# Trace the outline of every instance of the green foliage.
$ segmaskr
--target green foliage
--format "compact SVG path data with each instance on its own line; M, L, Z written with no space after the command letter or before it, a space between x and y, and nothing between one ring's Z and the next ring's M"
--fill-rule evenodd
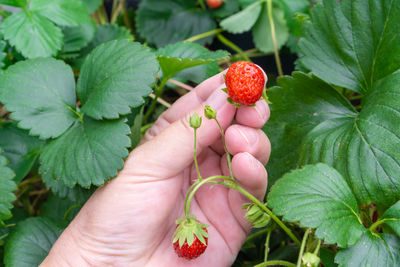
M324 164L319 164L315 165L309 165L299 170L295 170L283 176L271 189L268 199L268 204L276 214L283 215L284 219L291 222L300 221L301 226L306 227L317 228L315 235L327 244L337 243L340 247L344 247L355 244L366 229L362 225L356 200L345 180L336 170Z
M27 2L27 0L0 0L0 4L9 5L9 6L22 7L26 6Z
M4 262L6 266L12 266L25 267L38 266L45 259L53 244L61 233L63 229L55 224L54 222L49 219L41 217L36 217L34 218L29 218L17 224L14 230L10 233L5 246Z
M156 53L164 77L171 77L183 70L194 67L200 65L204 65L194 71L199 73L196 75L201 75L202 77L207 76L207 72L211 66L206 63L212 63L211 67L216 65L215 60L221 59L229 56L228 52L220 50L212 52L201 46L197 44L193 43L178 43L173 45L169 45L164 48L158 49Z
M270 53L274 51L274 47L271 35L271 26L268 14L268 7L266 1L260 0L249 5L241 11L221 21L221 26L226 30L232 33L241 33L252 29L254 43L258 49L266 53ZM279 49L288 39L288 31L282 9L278 5L273 5L272 15L276 34L276 41Z
M2 30L6 39L22 53L25 57L30 58L54 56L62 48L63 36L61 29L54 24L66 26L74 26L88 22L90 18L85 4L79 0L33 0L28 4L24 1L11 1L24 8L23 10L13 14L5 19L1 25L0 30Z
M397 266L400 258L400 238L389 234L372 234L371 232L367 231L361 238L357 244L350 248L339 251L335 259L340 267L349 266Z
M88 22L90 19L86 5L80 0L31 0L29 7L32 12L37 13L47 18L53 22L58 25L65 26L76 26Z
M22 53L25 57L30 58L53 56L62 48L62 39L63 37L61 29L56 26L50 21L41 15L30 11L21 11L16 13L5 19L1 25L1 29L4 34L4 38L6 39Z
M130 113L130 108L139 106L144 103L143 97L149 95L151 91L151 87L155 81L154 73L157 73L159 66L154 56L149 49L144 47L138 43L133 43L127 40L111 41L96 48L86 59L82 67L80 76L77 87L77 94L83 106L82 112L95 119L103 119L101 118L113 119L117 118L121 115Z
M16 196L12 193L16 189L16 185L13 179L15 175L11 169L6 166L8 160L4 156L0 155L0 197L1 195L0 202L0 230L4 224L4 220L10 219L11 215L10 209L14 206L11 203L15 200Z
M62 56L69 58L78 56L81 49L87 46L90 41L94 38L95 32L95 27L91 21L80 26L68 27L63 28L64 40L64 45L62 51Z
M387 77L400 68L400 38L394 38L400 26L398 15L400 11L400 5L398 0L382 0L378 1L372 0L343 0L341 3L335 0L323 0L322 3L313 8L311 14L312 23L308 24L306 28L306 38L301 40L300 47L304 55L299 62L319 77L332 84L350 89L364 94L371 90L375 82Z
M102 0L80 0L83 1L85 3L90 14L91 13L92 13L97 10L102 3Z
M5 122L0 125L0 146L4 151L3 155L9 160L8 166L15 172L15 176L13 180L16 182L20 182L30 171L37 159L41 148L44 142L35 137L29 135L28 131L18 128L15 123Z
M385 223L387 225L399 236L400 236L400 200L399 200L392 206L387 210L385 212L382 216L381 218Z
M10 67L5 71L0 80L0 100L5 106L8 111L13 112L11 116L15 120L19 122L18 126L24 129L30 129L30 134L39 136L43 139L58 137L72 125L77 118L74 110L76 103L74 76L70 67L61 61L49 58L40 58L20 62Z
M124 163L123 159L129 155L127 149L130 145L130 140L128 136L130 130L124 119L97 121L85 116L83 120L75 122L63 135L47 144L44 148L40 158L41 165L40 172L49 179L60 179L68 186L72 187L77 183L84 187L88 187L92 184L97 185L101 185L108 179L116 176L118 170L122 169ZM58 152L63 150L63 154Z
M158 47L163 47L186 39L194 35L209 31L215 29L216 25L209 12L207 11L196 8L196 1L188 0L145 0L141 2L138 11L136 21L139 33L144 38L150 43L155 45ZM212 37L208 37L197 41L201 44L210 43Z

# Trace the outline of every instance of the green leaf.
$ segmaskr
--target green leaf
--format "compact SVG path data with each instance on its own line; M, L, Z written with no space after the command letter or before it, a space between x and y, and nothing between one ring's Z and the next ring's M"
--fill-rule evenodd
M78 96L82 104L82 112L96 119L106 118L111 119L117 118L122 114L126 114L130 113L130 108L139 106L144 103L143 97L151 94L151 88L155 81L154 74L158 72L159 66L154 54L150 52L149 48L145 47L138 43L134 43L127 40L111 41L96 48L86 59L81 71L78 83L77 90Z
M177 73L185 69L215 61L229 56L228 52L222 50L218 50L214 52L212 52L205 48L197 44L188 42L182 43L183 42L171 45L169 45L160 49L156 52L159 63L163 73L163 77L171 77ZM208 71L204 65L203 72Z
M374 203L386 207L391 205L400 198L400 153L400 138L398 134L400 130L400 100L397 96L400 92L400 72L396 73L377 83L363 99L361 112L357 114L346 100L338 101L341 97L334 88L314 77L295 72L292 77L281 78L277 83L282 87L271 90L272 112L275 125L269 125L269 133L280 134L272 150L281 155L282 163L277 163L284 170L285 159L293 167L310 163L323 162L336 168L348 182L360 205L366 203ZM285 158L285 153L290 153L290 158ZM284 144L285 140L294 145Z
M270 106L271 112L271 116L268 122L263 129L269 137L272 145L271 156L267 168L269 176L269 183L271 184L287 172L298 167L299 157L299 149L303 139L314 127L321 123L332 119L333 120L355 117L356 113L348 102L335 90L330 86L317 78L309 76L299 72L294 72L292 77L283 77L278 80L279 87L274 87L268 90L268 97L272 103Z
M387 210L385 212L380 219L384 220L385 224L388 225L400 238L400 201L397 201L396 203Z
M337 267L338 265L334 262L335 254L334 252L327 248L323 247L321 247L320 252L321 263L326 267Z
M300 221L301 226L306 227L317 228L315 235L319 238L324 240L326 244L332 244L337 243L339 247L344 247L355 244L365 230L358 215L359 210L356 199L352 193L344 178L334 169L327 165L321 163L316 165L308 165L301 169L293 171L285 175L273 185L268 197L268 205L273 208L274 213L283 216L284 220L292 222Z
M92 184L97 185L102 185L107 180L117 175L118 170L122 169L124 160L128 155L127 147L131 146L129 136L130 130L124 119L105 121L97 121L85 116L83 121L78 121L61 136L47 144L44 148L40 158L41 165L40 170L41 174L48 179L58 179L64 182L68 186L72 187L77 183L84 187L88 187Z
M256 22L259 17L262 7L263 1L257 1L239 12L221 21L220 26L229 32L234 33L242 33L251 29Z
M76 26L90 21L89 11L88 13L87 6L80 0L30 0L30 10L34 11L47 18L59 25L68 26Z
M62 198L54 194L50 194L50 195L46 201L40 208L40 216L43 217L49 218L61 224L65 224L69 222L74 218L81 208L86 200L84 201L74 201L68 198Z
M5 107L8 111L13 112L11 116L14 120L19 121L18 126L24 129L30 129L30 135L38 135L44 139L58 136L65 132L77 118L74 112L76 102L74 77L71 68L62 61L57 60L50 58L40 58L19 62L7 69L2 76L0 80L0 101L4 103Z
M383 266L390 267L398 265L400 258L400 238L392 235L386 234L377 235L367 231L355 246L339 251L335 258L340 267L349 266Z
M6 42L5 42L2 40L0 40L0 74L2 73L2 69L5 65L4 62L3 62L7 55L4 51L6 47Z
M15 267L13 266L24 267L39 266L40 264L48 254L53 244L57 240L63 229L56 225L51 220L40 217L35 217L33 218L29 218L17 224L14 230L10 233L5 246L4 262L6 266Z
M266 3L264 2L262 6L262 10L259 16L257 21L252 29L254 43L258 49L266 53L271 53L274 51L274 47L272 38L271 27L268 15L268 8ZM288 39L289 34L288 30L282 9L278 6L273 5L272 9L272 17L273 17L276 36L276 41L278 49L279 49L285 44Z
M2 123L0 126L0 147L4 149L4 156L10 160L8 166L13 169L16 175L13 180L18 183L28 174L36 160L39 154L41 147L44 142L35 137L29 135L27 131L17 128L14 123Z
M79 26L71 27L66 27L63 29L64 37L64 46L62 50L63 57L67 54L75 53L75 54L79 55L79 51L89 43L94 37L95 32L95 28L92 22L90 22Z
M88 189L82 188L83 187L77 185L73 187L70 187L65 184L62 180L54 180L51 175L51 174L47 173L42 175L42 179L45 184L47 188L51 189L52 193L56 195L61 198L67 198L71 201L81 203L85 202L91 195L94 191L95 191L96 187L92 186Z
M139 33L143 37L150 43L154 44L158 47L163 47L168 44L172 44L186 39L192 36L206 32L215 29L216 25L209 12L198 8L196 1L190 0L145 0L140 3L136 21ZM210 43L213 37L200 39L197 43L201 44Z
M118 25L112 24L113 25L107 24L97 25L95 32L95 35L91 42L87 46L82 49L80 53L80 57L75 62L74 67L80 68L89 53L98 46L104 43L114 40L133 40L133 36L130 34L129 30L123 27L119 27Z
M354 118L345 117L335 120L328 120L321 123L308 133L302 144L300 162L302 164L322 161L334 166L344 175L356 196L360 204L373 202L385 206L391 205L400 198L400 178L398 174L400 170L400 138L398 134L400 130L400 100L397 96L400 92L400 73L398 72L377 83L363 99L361 112Z
M102 0L80 0L83 1L86 5L90 14L94 13L99 7L102 3Z
M131 130L131 149L134 149L139 143L141 139L141 130L144 114L144 106L140 107L142 108L135 108L138 110L136 115L134 117L132 125L130 128Z
M235 13L239 10L239 4L238 0L230 0L228 1L224 1L223 5L220 7L216 9L211 10L211 13L213 17L220 18L224 18L231 15Z
M397 38L400 21L399 17L400 11L400 0L346 0L341 2L334 0L324 0L321 4L314 7L311 13L312 22L307 27L305 39L301 40L300 47L304 55L300 60L301 64L326 81L330 83L356 91L364 93L371 89L374 82L388 76L400 68L400 38Z
M6 166L7 162L6 158L0 154L0 211L0 228L4 224L4 220L10 219L11 215L10 209L13 207L12 203L16 198L13 192L17 187L13 179L15 175L11 169Z
M39 14L29 11L20 11L6 18L0 26L0 30L2 30L4 34L4 38L9 41L11 45L15 46L25 57L30 58L54 56L62 46L63 35L61 30L51 22Z
M27 4L27 0L0 0L0 4L8 5L10 6L21 7L25 7Z

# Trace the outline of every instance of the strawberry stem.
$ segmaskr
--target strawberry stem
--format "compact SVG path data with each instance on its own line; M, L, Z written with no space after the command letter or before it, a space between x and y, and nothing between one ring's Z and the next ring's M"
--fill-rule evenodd
M274 53L277 67L279 76L283 76L283 73L280 59L279 54L279 52L277 44L275 29L273 16L272 13L272 0L267 0L268 12L268 16L270 24L271 32L271 36L273 43L274 49Z
M305 233L303 237L302 243L301 244L300 251L297 263L297 266L295 267L301 267L302 258L305 248L306 243L308 236L311 231L311 230L312 229L308 228Z
M217 34L224 31L222 30L224 29L218 28L207 32L206 32L193 36L183 41L184 42L192 42L211 36Z
M196 152L197 148L196 143L197 145L197 128L194 128L194 161L196 169L197 174L199 181L202 181L202 179L199 168L197 158Z
M245 60L251 62L252 62L251 60L245 53L242 49L229 40L221 34L217 34L217 37L221 42L222 43L236 52Z
M236 190L240 192L257 205L269 215L288 235L296 244L300 246L301 244L299 240L287 226L260 201L255 197L235 182L232 178L224 176L212 176L207 178L202 180L203 181L198 180L190 187L186 196L184 205L185 215L190 217L190 208L191 202L196 192L203 184L208 183L220 184L228 188ZM214 181L219 179L224 181Z
M230 178L234 180L233 172L232 171L231 160L231 156L227 149L225 140L225 136L224 131L219 122L217 119L218 118L214 118L219 128L221 135L225 152L226 152L227 158L227 163L230 175Z

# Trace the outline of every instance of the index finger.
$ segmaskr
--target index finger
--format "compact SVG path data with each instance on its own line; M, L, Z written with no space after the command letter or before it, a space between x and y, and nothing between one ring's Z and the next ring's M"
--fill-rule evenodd
M195 89L177 100L171 107L160 116L162 120L163 119L171 123L179 119L194 108L202 104L211 94L216 89L225 83L224 75L227 70L224 70L218 74L202 82L202 83L195 87Z

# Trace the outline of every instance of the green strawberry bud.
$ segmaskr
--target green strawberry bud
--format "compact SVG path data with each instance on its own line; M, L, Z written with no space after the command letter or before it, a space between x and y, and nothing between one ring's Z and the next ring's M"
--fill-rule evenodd
M215 119L217 114L215 109L208 105L206 105L204 109L204 113L206 117L206 118L211 119Z
M320 258L316 255L309 252L308 252L304 254L302 258L304 265L304 266L311 267L315 267L319 266L320 260Z
M195 113L190 117L190 126L195 129L199 128L201 126L202 118L197 115L199 114Z
M260 209L258 205L251 203L252 204L247 204L243 205L242 209L247 209L247 211L245 217L246 217L248 221L252 223L254 228L262 228L268 225L270 221L270 216L261 209Z

